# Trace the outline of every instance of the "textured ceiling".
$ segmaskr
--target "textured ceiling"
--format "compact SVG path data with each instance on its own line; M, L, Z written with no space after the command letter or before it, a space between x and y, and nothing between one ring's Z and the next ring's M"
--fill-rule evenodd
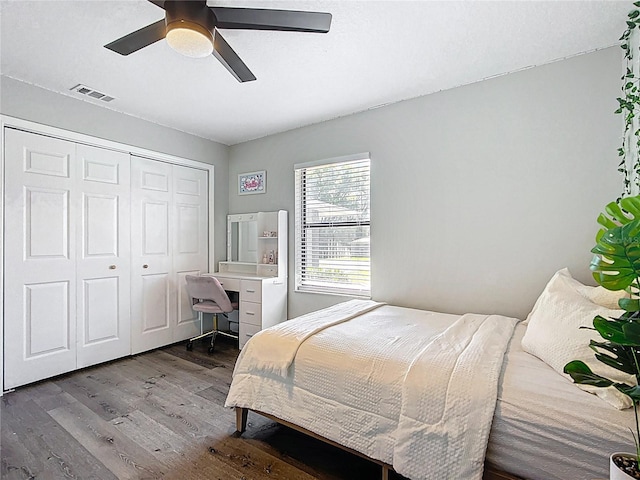
M147 1L60 1L0 0L0 73L60 93L229 145L406 99L458 86L616 44L625 26L626 13L633 7L631 1L397 1L209 0L210 5L327 11L334 16L329 34L228 30L220 31L256 76L258 81L239 84L215 58L195 59L179 56L163 40L124 58L102 47L106 43L162 18L165 11ZM109 104L68 91L79 82L116 98Z

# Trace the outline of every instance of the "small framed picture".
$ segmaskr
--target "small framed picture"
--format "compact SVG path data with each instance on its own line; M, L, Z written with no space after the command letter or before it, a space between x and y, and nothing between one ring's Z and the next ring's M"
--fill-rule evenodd
M244 173L238 175L238 195L259 194L266 193L266 171L259 171Z

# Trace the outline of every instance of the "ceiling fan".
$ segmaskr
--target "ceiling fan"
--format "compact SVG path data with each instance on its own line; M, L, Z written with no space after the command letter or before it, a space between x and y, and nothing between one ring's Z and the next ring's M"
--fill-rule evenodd
M122 55L128 55L166 37L168 44L180 53L192 57L205 57L212 54L221 62L238 81L243 82L257 80L254 75L219 33L218 29L243 29L325 33L329 31L332 16L330 13L283 10L208 6L206 0L148 0L165 10L165 19L158 21L105 45L106 48Z

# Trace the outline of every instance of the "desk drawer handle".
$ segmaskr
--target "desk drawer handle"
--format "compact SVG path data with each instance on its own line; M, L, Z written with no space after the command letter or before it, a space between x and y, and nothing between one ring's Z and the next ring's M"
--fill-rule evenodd
M255 293L255 290L253 289L246 289L246 292L249 293Z
M145 269L147 269L149 267L148 264L144 264L143 267Z
M248 311L246 313L247 315L254 316L255 314L254 312Z
M252 337L253 335L254 334L250 334L246 333L245 335L248 337Z
M109 269L116 269L116 265L111 265L110 264Z

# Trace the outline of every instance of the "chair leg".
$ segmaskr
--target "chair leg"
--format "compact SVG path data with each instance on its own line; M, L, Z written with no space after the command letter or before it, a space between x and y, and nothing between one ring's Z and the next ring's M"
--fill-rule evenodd
M204 333L203 320L203 316L202 312L198 312L198 316L200 323L200 335L191 338L187 341L186 348L190 352L193 348L193 341L210 336L214 335L217 332L211 331ZM213 338L212 341L213 344Z
M213 328L210 345L208 349L208 353L211 354L214 352L215 346L215 342L218 331L218 314L213 314Z

